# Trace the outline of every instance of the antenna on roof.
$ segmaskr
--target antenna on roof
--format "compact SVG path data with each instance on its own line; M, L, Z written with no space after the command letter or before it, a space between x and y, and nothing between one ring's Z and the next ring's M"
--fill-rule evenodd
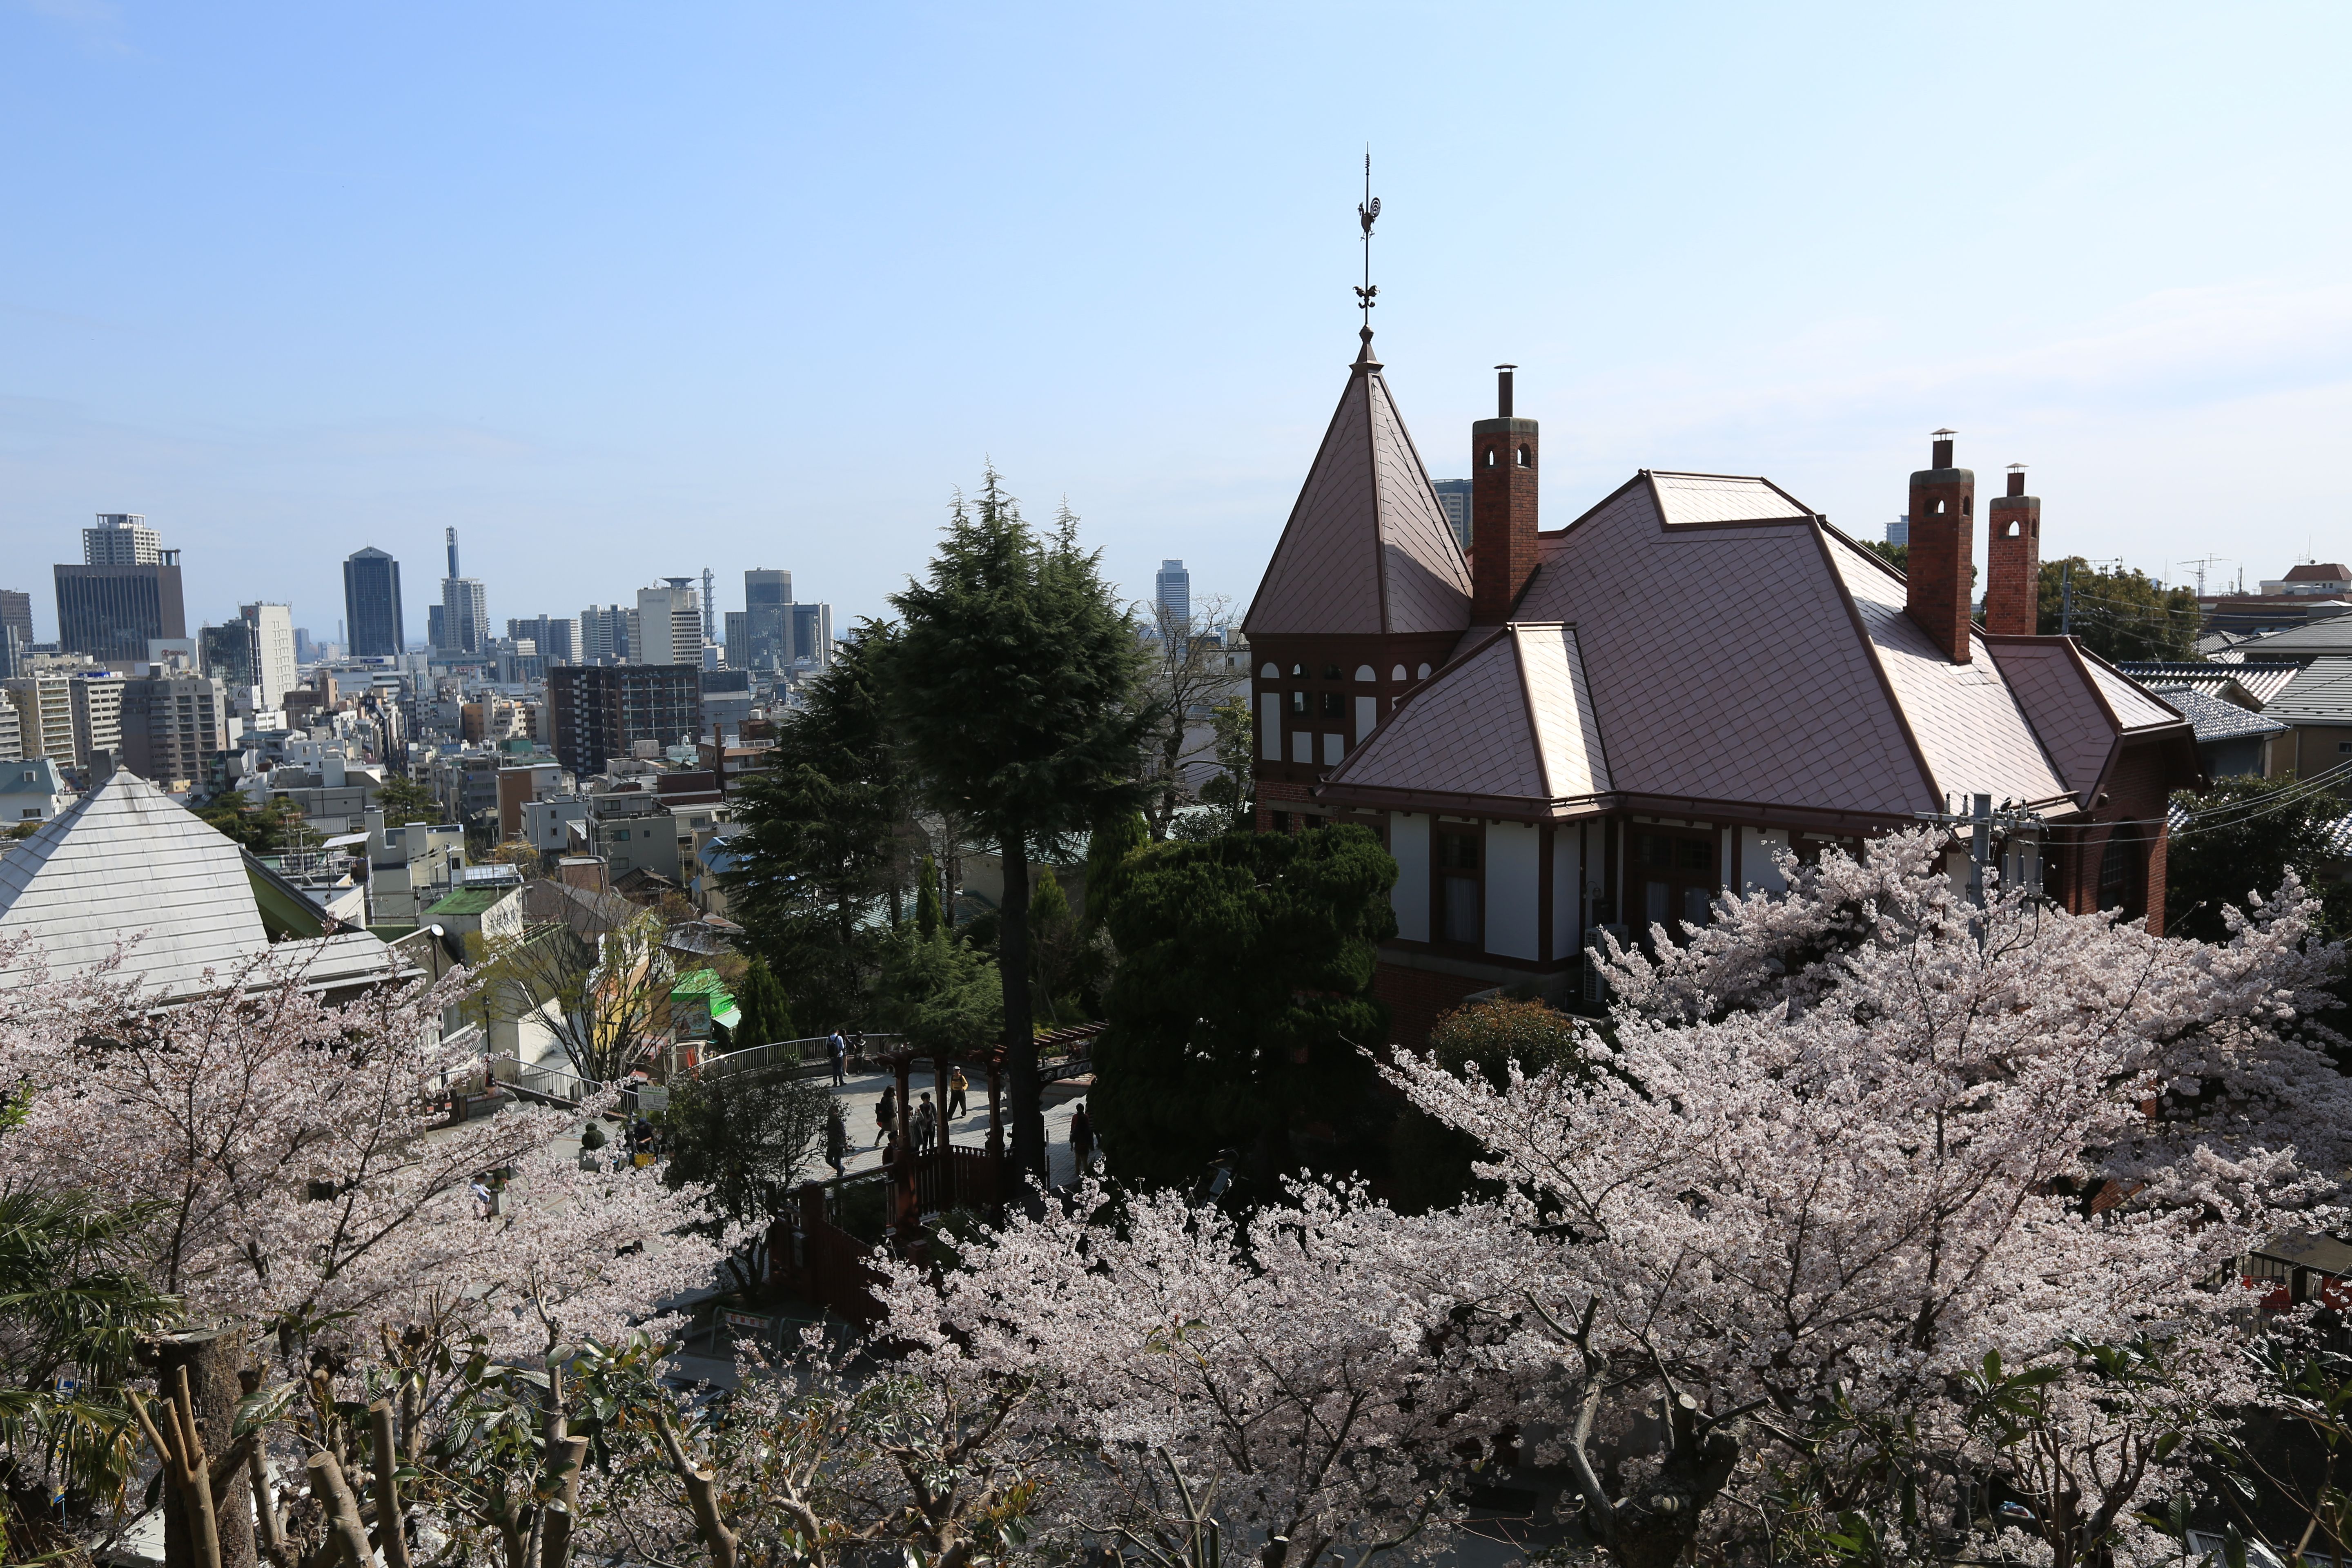
M1360 333L1363 344L1360 360L1370 362L1372 333L1368 314L1376 303L1377 287L1371 283L1370 276L1370 242L1375 222L1381 211L1381 202L1370 192L1370 157L1368 143L1364 162L1364 197L1359 207L1363 258L1363 283L1356 288L1363 322Z

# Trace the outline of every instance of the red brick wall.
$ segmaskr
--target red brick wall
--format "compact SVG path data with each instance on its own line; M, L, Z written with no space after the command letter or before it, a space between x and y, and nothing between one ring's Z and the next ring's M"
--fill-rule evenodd
M1537 421L1515 417L1499 417L1474 423L1472 436L1473 489L1472 508L1473 626L1502 625L1536 567L1538 439ZM1523 447L1528 462L1518 461Z
M1989 505L1988 576L1984 603L1984 630L1994 635L2035 636L2038 621L2040 507L2038 499L2019 494L1995 498ZM2013 538L2008 532L2013 523L2018 531Z
M1969 663L1973 474L1968 469L1941 467L1912 474L1909 488L1909 543L1906 567L1907 612L1955 663ZM1948 461L1949 443L1937 442L1939 458Z

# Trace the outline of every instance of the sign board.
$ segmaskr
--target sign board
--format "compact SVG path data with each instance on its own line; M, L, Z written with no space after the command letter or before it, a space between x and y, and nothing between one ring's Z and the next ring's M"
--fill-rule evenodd
M722 1312L722 1319L726 1326L731 1329L764 1332L768 1327L768 1319L759 1315L730 1310Z
M665 1086L646 1084L639 1087L636 1092L637 1108L642 1114L665 1111L669 1105L670 1090Z

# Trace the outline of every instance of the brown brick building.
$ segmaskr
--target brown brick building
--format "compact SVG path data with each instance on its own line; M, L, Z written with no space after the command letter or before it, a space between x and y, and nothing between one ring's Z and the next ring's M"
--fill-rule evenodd
M1379 986L1407 1044L1467 994L1524 984L1561 995L1598 928L1644 933L1653 922L1701 919L1723 889L1779 889L1776 849L1807 858L1949 809L1949 797L1985 794L2035 820L2002 843L2003 866L2075 910L2115 906L2161 924L2167 793L2199 778L2193 732L2179 713L2068 639L2032 635L2041 510L2018 471L1988 512L1987 625L1969 618L1975 476L1954 464L1951 432L1937 431L1929 468L1912 475L1908 580L1768 479L1643 470L1557 531L1538 528L1539 429L1512 408L1511 367L1502 367L1498 414L1472 426L1472 546L1465 556L1367 341L1244 625L1255 655L1260 827L1290 831L1339 819L1371 826L1398 859L1397 938L1385 948Z

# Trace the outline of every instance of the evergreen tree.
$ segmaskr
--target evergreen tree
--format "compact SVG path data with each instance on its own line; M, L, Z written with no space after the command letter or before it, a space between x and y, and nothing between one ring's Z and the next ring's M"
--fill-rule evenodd
M2038 583L2037 630L2042 635L2057 635L2066 624L2084 647L2111 661L2195 660L2202 616L2193 588L2178 586L2165 588L2137 570L2098 571L2079 556L2042 563ZM2072 614L2066 615L2065 601L2071 589Z
M2166 875L2166 934L2214 942L2229 941L2223 908L2248 909L2256 890L2275 889L2286 872L2294 873L2321 900L2321 921L2328 937L2339 939L2352 930L2352 888L2336 881L2333 871L2341 859L2334 846L2338 826L2352 807L2335 789L2289 776L2276 778L2229 777L2204 792L2179 792L2171 798L2175 807L2192 815L2168 840Z
M904 622L889 651L891 710L926 789L942 809L959 815L1002 858L1004 891L998 938L1013 1159L1024 1172L1045 1171L1045 1140L1034 1041L1028 900L1033 857L1115 809L1137 805L1139 751L1154 715L1136 700L1139 647L1133 626L1100 577L1097 557L1077 546L1075 518L1066 509L1053 535L1042 538L1026 524L992 469L974 504L958 498L944 541L927 574L891 600Z
M1396 929L1389 898L1397 867L1369 829L1343 825L1295 836L1239 834L1212 841L1158 844L1127 859L1108 901L1108 924L1121 958L1108 994L1108 1029L1096 1050L1095 1123L1120 1174L1150 1181L1187 1181L1225 1147L1244 1152L1261 1186L1292 1164L1291 1136L1303 1125L1318 1122L1342 1140L1365 1131L1377 1079L1368 1051L1385 1040L1387 1009L1370 995L1378 944Z
M443 822L444 816L439 803L427 787L410 778L393 775L385 778L378 791L377 805L383 812L386 827L419 823L432 825Z
M855 1016L865 984L878 962L877 928L898 887L898 835L909 811L908 779L883 706L884 663L891 643L888 630L868 620L838 647L833 664L805 689L806 706L792 713L782 727L771 767L740 784L738 819L749 830L733 840L740 864L721 878L730 889L730 908L775 971L790 976L802 1009L812 1017L836 1021Z
M740 1017L733 1034L745 1046L774 1043L796 1038L789 999L764 959L755 955L749 961L738 990L737 1004Z
M1099 926L1105 917L1107 901L1122 863L1130 853L1150 841L1151 837L1146 818L1139 811L1115 812L1097 824L1090 838L1087 860L1086 920L1089 926Z
M1002 1001L1003 989L993 964L985 955L940 933L929 936L895 932L886 951L876 990L876 1017L885 1030L902 1035L920 1055L975 1057L983 1053L1003 1030Z
M927 939L936 935L943 923L939 873L932 856L927 853L922 858L920 869L920 885L918 891L916 919L919 934Z

